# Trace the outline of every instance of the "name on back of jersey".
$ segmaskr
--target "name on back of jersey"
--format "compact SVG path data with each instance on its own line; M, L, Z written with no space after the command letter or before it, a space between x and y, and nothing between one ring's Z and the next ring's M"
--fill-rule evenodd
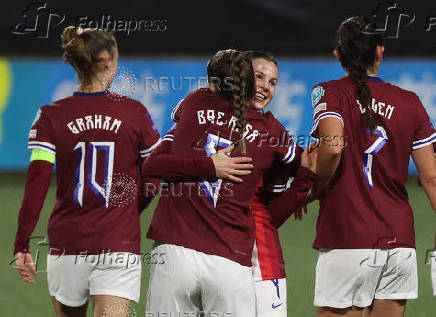
M116 135L122 123L121 120L104 115L98 114L89 115L82 117L77 118L67 123L68 129L74 134L78 134L86 130L101 129L109 131L113 131Z
M376 101L375 98L372 98L372 103L371 107L372 111L390 120L394 112L395 108L395 106L390 105L380 101ZM366 111L365 107L364 109L363 107L359 101L360 100L356 100L357 104L359 107L361 113L364 114Z
M199 125L207 124L205 123L209 122L221 126L225 125L233 131L238 133L238 129L236 126L237 122L237 118L235 116L231 116L230 120L223 120L225 113L220 111L218 111L211 109L205 110L197 110L197 117ZM254 141L260 134L258 130L253 128L251 124L247 123L245 128L244 135L243 135L246 139L250 143Z

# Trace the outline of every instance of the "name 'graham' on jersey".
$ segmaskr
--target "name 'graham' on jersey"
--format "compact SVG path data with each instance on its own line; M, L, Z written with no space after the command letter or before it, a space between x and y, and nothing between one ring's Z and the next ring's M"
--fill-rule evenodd
M78 134L83 131L95 129L101 129L109 131L114 131L112 132L117 133L122 123L122 121L118 119L108 116L104 116L100 114L96 114L94 115L88 115L83 118L81 117L77 118L74 120L67 123L67 126L73 134Z

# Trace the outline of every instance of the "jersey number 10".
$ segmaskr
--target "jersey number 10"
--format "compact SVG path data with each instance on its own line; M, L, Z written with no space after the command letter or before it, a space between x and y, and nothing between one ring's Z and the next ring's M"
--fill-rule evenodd
M106 207L108 208L112 182L114 155L114 150L115 146L114 142L89 142L88 146L89 150L87 172L87 184L93 191L98 198L103 201ZM79 160L76 166L75 173L74 201L81 207L83 207L83 196L85 176L85 168L86 146L86 142L78 142L73 150L78 153ZM104 182L103 186L97 183L96 178L97 166L97 151L104 151L105 156L104 171Z

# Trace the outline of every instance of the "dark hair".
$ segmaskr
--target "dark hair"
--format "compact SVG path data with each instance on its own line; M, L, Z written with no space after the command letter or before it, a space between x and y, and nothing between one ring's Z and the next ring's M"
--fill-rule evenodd
M364 121L367 129L374 131L376 127L377 122L370 109L372 102L372 95L369 87L365 81L367 74L367 70L374 65L376 48L378 46L384 46L384 37L382 33L376 31L376 26L363 17L351 17L341 23L336 33L336 39L335 48L338 52L340 61L344 69L348 71L350 77L357 85L357 94L359 102L365 110L364 117Z
M252 59L250 60L260 59L258 58L264 59L275 64L278 67L277 63L273 54L269 52L259 51L246 51L245 53Z
M63 30L61 38L62 40L62 47L64 50L63 57L64 61L72 65L78 75L79 82L82 84L87 85L91 84L93 76L98 69L98 63L101 62L100 54L105 51L106 51L113 57L118 46L115 37L109 32L97 29L85 28L87 29L78 28L74 26L68 26Z
M220 96L234 105L234 112L237 119L237 127L240 135L240 139L236 144L236 148L242 153L246 153L245 142L243 136L246 125L245 109L255 94L254 73L251 60L245 53L235 50L230 49L219 51L210 59L207 66L208 82L213 84L217 89Z

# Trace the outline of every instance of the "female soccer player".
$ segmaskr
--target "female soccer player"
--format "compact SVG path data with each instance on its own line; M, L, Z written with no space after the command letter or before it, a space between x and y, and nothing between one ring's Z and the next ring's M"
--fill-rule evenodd
M253 193L258 182L275 160L289 165L300 151L277 120L269 113L262 114L246 106L255 95L254 74L250 58L244 53L226 49L215 54L208 63L209 88L197 90L189 95L175 108L174 117L178 123L175 131L165 137L161 147L171 141L170 153L189 158L200 158L216 153L217 149L236 143L234 153L252 156L254 168L249 175L241 176L244 182L234 183L224 179L208 177L215 174L212 162L205 164L199 162L195 171L187 169L185 173L204 178L196 182L185 182L171 183L170 189L160 198L147 236L157 241L154 252L165 253L166 257L165 265L152 265L147 300L147 312L163 312L179 315L203 311L207 313L232 314L236 316L255 316L255 304L251 268L251 257L254 239L254 224L250 207ZM161 153L159 146L143 165L143 174L159 176L154 169ZM276 144L281 136L283 142Z
M21 277L28 282L34 282L28 270L36 275L29 247L29 238L36 225L49 184L53 165L56 161L57 186L56 203L48 225L50 251L47 266L49 292L52 297L57 316L86 316L88 297L92 296L94 304L94 316L110 315L115 311L125 310L126 317L130 300L139 301L141 273L140 254L140 228L138 204L139 173L138 168L160 139L146 109L140 102L121 96L111 94L107 91L117 70L118 64L118 49L116 40L109 32L93 29L81 29L69 25L62 34L63 59L74 68L78 76L78 90L71 96L40 108L29 134L29 147L32 153L26 181L25 192L19 215L14 253Z
M364 307L369 307L369 316L403 316L407 299L417 298L418 287L413 215L405 187L408 176L408 163L411 154L419 171L423 185L433 209L436 210L436 169L432 144L436 139L436 133L425 110L416 94L385 82L377 76L384 53L383 36L375 31L375 26L362 17L353 17L344 21L338 29L334 54L345 69L347 77L319 84L312 90L312 102L314 109L313 135L320 139L318 163L318 178L313 190L313 197L320 197L320 208L314 247L320 251L316 271L315 296L318 316L361 316Z
M285 266L277 228L285 221L287 217L277 217L277 212L283 208L280 203L284 206L288 216L305 198L315 179L316 161L316 155L303 152L300 163L303 167L298 170L297 176L293 173L294 180L291 187L288 191L294 198L291 204L288 193L282 193L286 190L287 180L282 177L278 178L274 177L283 173L280 165L276 164L272 167L258 185L251 208L255 222L255 242L252 257L252 267L255 293L256 297L256 313L257 317L268 316L287 316L287 292ZM247 52L251 58L255 75L256 93L250 104L252 108L263 111L273 99L278 78L278 66L273 56L268 53L256 51ZM272 195L276 195L281 192L281 197L277 197L271 202ZM282 184L277 183L276 180L285 180ZM272 209L270 213L268 209L270 204Z
M284 193L288 179L282 176L283 170L281 164L275 164L267 171L265 176L259 181L251 207L256 227L255 234L255 244L253 252L252 263L253 280L255 281L256 305L256 316L287 316L286 293L286 283L283 257L277 229L305 198L316 176L313 172L316 168L316 153L303 152L301 158L303 168L299 169L294 181L291 188ZM243 181L237 176L248 175L241 170L236 171L228 170L234 174L227 176L222 167L227 160L239 165L240 170L244 167L243 161L250 163L249 157L228 157L224 154L230 152L231 148L225 148L210 156L216 169L211 169L211 174L207 175L200 167L207 164L208 157L204 156L191 160L187 158L180 162L181 157L168 155L168 149L164 153L162 144L144 164L143 174L149 177L160 177L170 181L185 179L192 179L194 172L196 177L211 177L215 176L236 181ZM250 101L250 107L261 112L271 101L274 96L278 75L278 68L273 56L264 52L253 51L246 54L251 58L255 77L256 94ZM166 147L171 146L173 135L172 131L163 138ZM179 117L177 106L172 118ZM267 208L270 202L274 212L270 213ZM252 168L251 164L246 164L246 168ZM296 157L294 161L299 162L300 158ZM233 166L229 164L225 166Z

